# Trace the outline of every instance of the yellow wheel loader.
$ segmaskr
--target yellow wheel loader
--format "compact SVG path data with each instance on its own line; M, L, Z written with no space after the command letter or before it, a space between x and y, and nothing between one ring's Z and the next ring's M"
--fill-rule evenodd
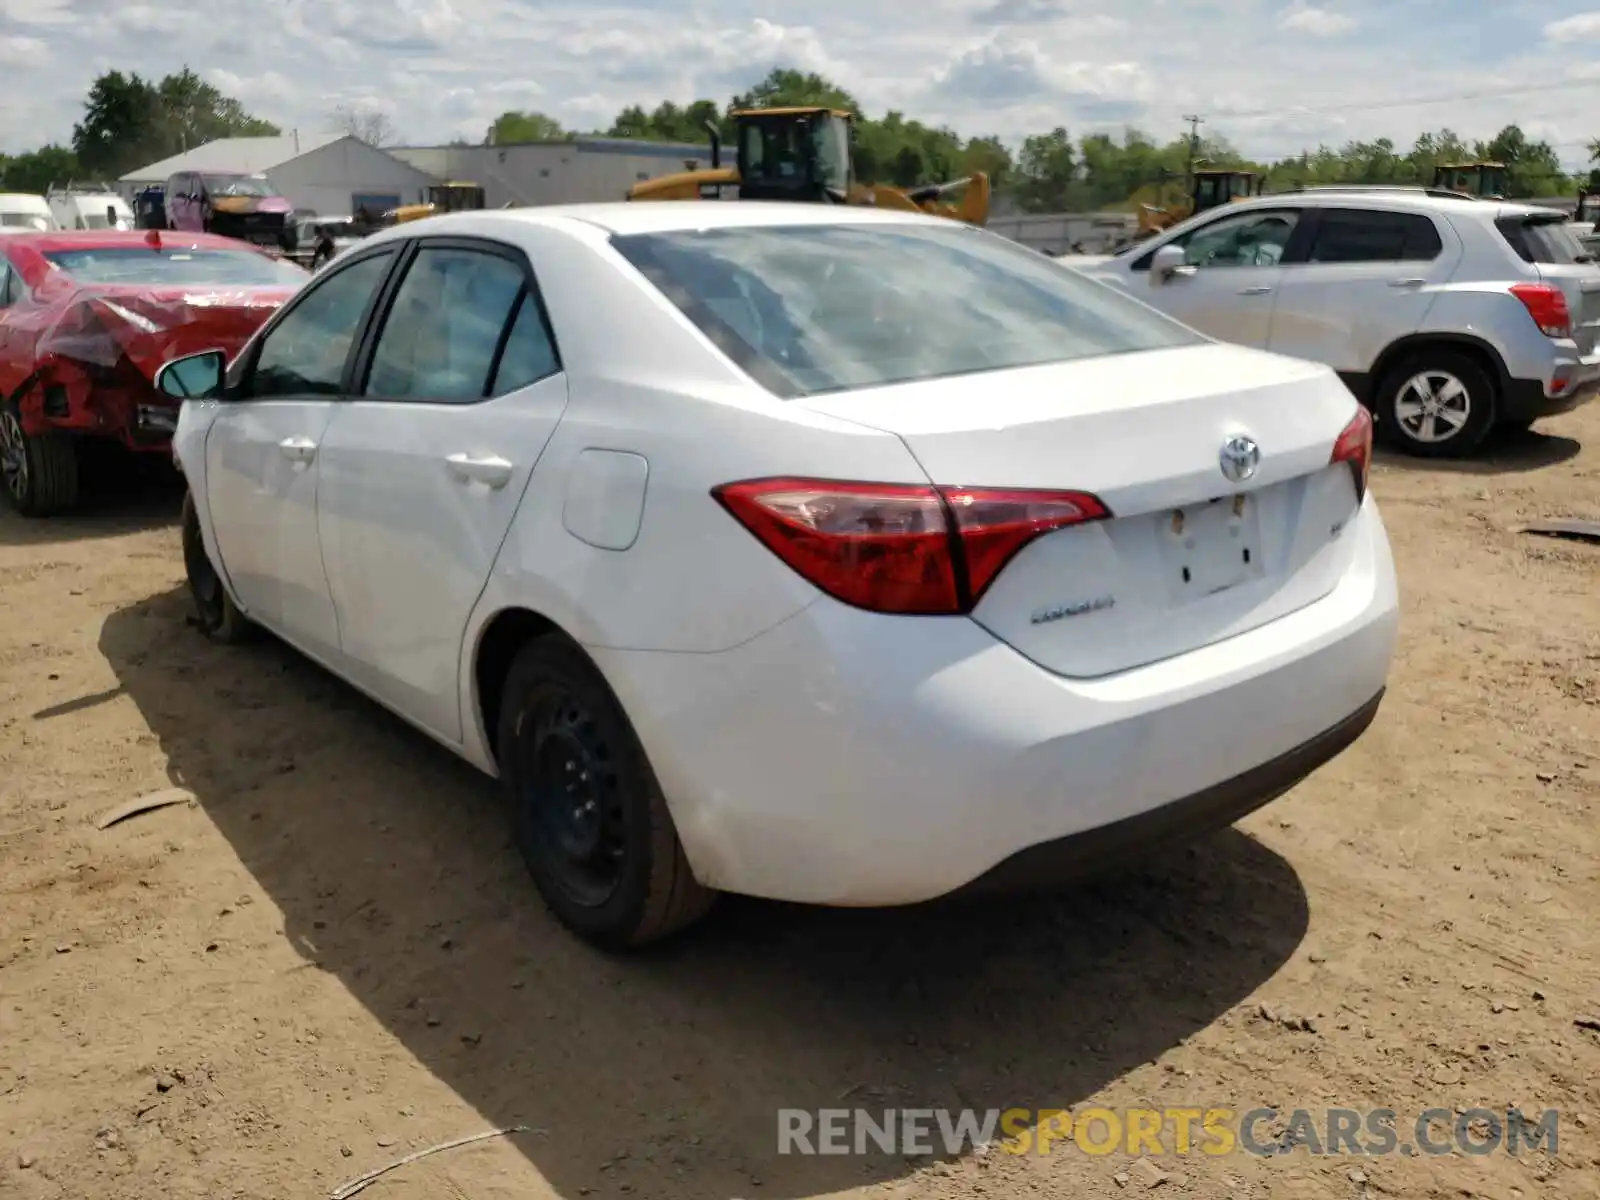
M1186 202L1164 207L1147 203L1140 203L1138 234L1140 238L1151 236L1197 213L1244 198L1261 194L1262 179L1253 171L1216 168L1194 171L1191 193Z
M1454 191L1484 199L1500 200L1505 198L1508 190L1508 175L1505 163L1493 161L1465 162L1440 164L1435 169L1432 187Z
M905 189L883 185L865 185L854 181L850 160L853 114L820 106L738 110L731 115L737 135L736 164L723 167L720 137L710 125L712 167L706 169L682 172L636 183L627 193L627 200L720 199L727 191L744 200L781 200L859 205L923 212L977 225L985 225L989 212L990 180L982 171L954 181Z
M382 218L385 225L406 223L440 213L483 210L485 206L485 188L472 182L451 181L428 187L428 202L411 205L405 205L386 211Z

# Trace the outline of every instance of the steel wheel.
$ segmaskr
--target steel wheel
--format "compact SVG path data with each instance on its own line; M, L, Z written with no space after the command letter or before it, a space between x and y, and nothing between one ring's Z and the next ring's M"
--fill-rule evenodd
M254 635L255 628L235 606L206 550L192 493L185 492L181 525L182 549L189 591L195 606L199 627L206 637L214 641L228 644L241 642Z
M523 795L519 807L526 849L541 861L551 881L573 902L587 908L600 908L617 892L626 870L627 816L618 781L614 754L594 716L578 697L554 685L545 686L525 714L516 752L521 760L517 774Z
M500 688L500 706L493 718L501 779L512 820L514 839L544 902L567 927L596 944L614 950L641 946L672 934L699 919L710 908L716 893L700 885L689 865L662 791L632 725L600 672L579 646L554 631L533 637L518 649Z
M1473 398L1467 386L1449 371L1427 370L1413 375L1401 385L1394 407L1395 415L1408 437L1422 444L1437 444L1447 442L1459 435L1473 415Z
M0 410L0 475L3 475L4 485L13 502L19 504L25 502L29 492L30 476L26 438L16 413L9 410Z

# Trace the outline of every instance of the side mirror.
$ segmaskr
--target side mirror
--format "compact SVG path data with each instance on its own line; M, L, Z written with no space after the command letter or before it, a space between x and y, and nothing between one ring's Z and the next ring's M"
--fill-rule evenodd
M222 350L210 350L172 360L163 365L157 372L154 382L158 391L172 399L215 399L221 392L226 366L226 356Z
M1175 278L1194 274L1194 267L1186 265L1186 256L1184 248L1178 245L1168 244L1156 250L1152 258L1149 273L1152 286L1160 286Z

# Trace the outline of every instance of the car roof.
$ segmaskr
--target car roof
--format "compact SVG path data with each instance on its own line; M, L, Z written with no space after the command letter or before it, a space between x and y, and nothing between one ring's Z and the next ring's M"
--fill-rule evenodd
M1331 188L1267 194L1236 200L1229 207L1249 208L1279 207L1287 203L1304 206L1333 206L1425 211L1474 215L1493 210L1495 203L1463 197L1430 196L1425 191L1348 189Z
M128 248L148 245L152 233L158 234L162 248L234 249L260 253L256 248L238 240L210 234L144 230L72 230L22 233L9 236L7 247L23 247L45 254L65 251Z
M619 235L719 228L772 227L811 225L917 224L944 227L958 224L944 217L859 206L773 201L643 201L553 205L444 214L426 218L426 231L442 233L468 224L481 229L485 217L512 224L555 225L577 220ZM402 232L421 233L420 222L395 227Z
M1427 212L1474 218L1559 214L1558 210L1525 202L1487 200L1468 197L1443 196L1422 190L1352 188L1348 190L1328 187L1311 190L1268 194L1239 199L1228 206L1242 209L1281 207L1287 203L1308 206Z

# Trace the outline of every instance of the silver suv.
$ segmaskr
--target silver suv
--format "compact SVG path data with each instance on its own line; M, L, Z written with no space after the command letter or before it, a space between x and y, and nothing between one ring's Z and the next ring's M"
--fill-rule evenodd
M1329 188L1255 197L1206 211L1112 257L1065 256L1060 261L1117 286L1212 337L1329 364L1375 415L1379 433L1392 445L1415 454L1440 457L1467 454L1495 425L1522 425L1575 407L1600 389L1600 269L1557 211L1418 188Z

